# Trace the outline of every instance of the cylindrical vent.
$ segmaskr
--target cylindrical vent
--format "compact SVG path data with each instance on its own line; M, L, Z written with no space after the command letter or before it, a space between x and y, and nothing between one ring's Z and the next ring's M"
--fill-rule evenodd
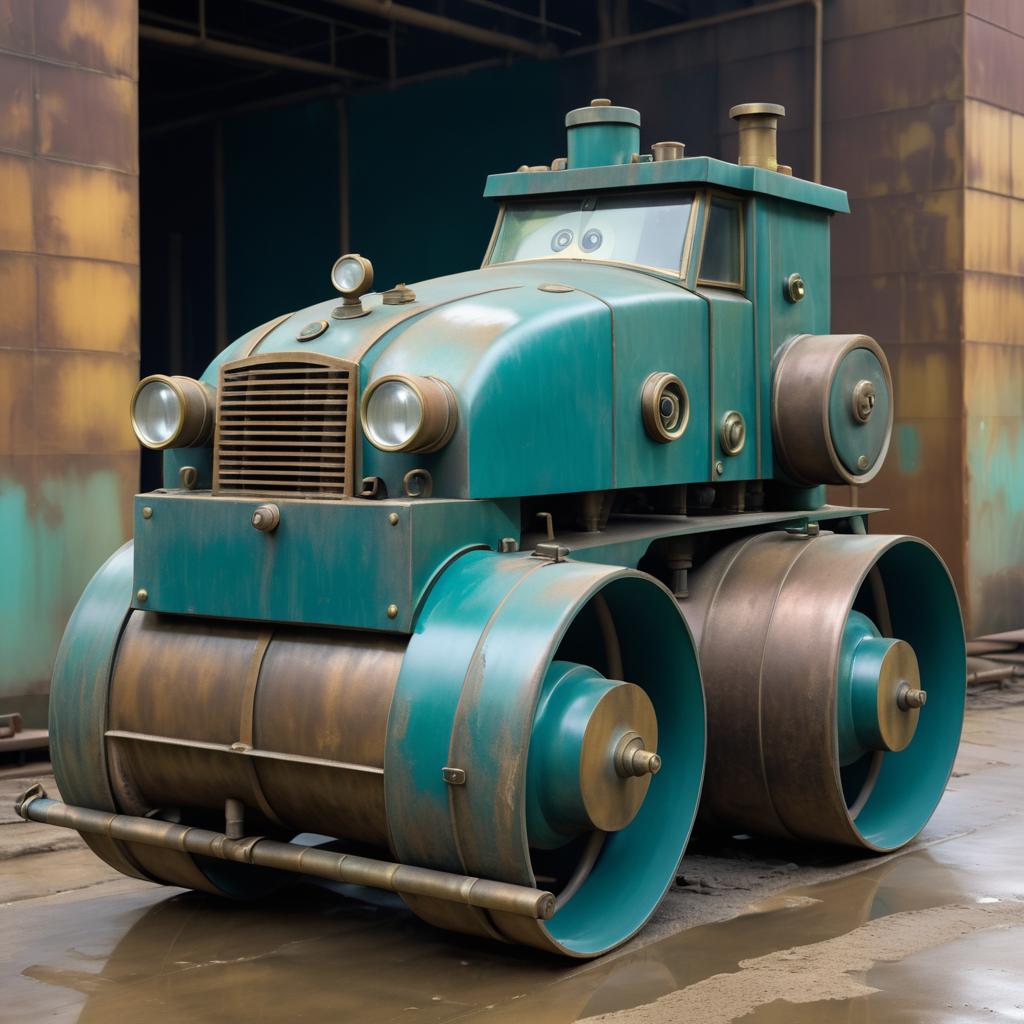
M652 151L654 162L658 162L683 159L685 150L684 143L676 141L663 141L652 144Z
M729 115L739 123L739 164L764 168L773 171L779 171L777 157L777 130L779 118L785 116L785 107L771 103L747 103L731 107Z
M608 99L594 99L590 106L572 110L566 116L569 169L630 163L639 150L641 114L635 109L611 105Z

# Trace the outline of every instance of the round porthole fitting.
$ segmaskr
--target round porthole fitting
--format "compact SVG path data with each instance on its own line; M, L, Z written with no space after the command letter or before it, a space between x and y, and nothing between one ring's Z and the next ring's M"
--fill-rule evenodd
M722 419L719 438L722 451L729 456L735 456L743 450L746 438L746 426L742 415L736 411L728 411Z
M642 416L646 432L657 443L668 443L681 437L686 429L689 417L689 402L687 390L680 378L670 372L659 372L649 375L644 383L641 396Z

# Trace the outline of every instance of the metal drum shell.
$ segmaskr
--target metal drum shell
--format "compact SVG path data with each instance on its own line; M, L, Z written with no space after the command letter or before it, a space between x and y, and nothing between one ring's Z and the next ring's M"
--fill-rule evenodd
M105 562L86 587L68 623L57 655L51 685L49 723L54 774L62 795L67 801L96 809L118 812L118 759L110 757L104 739L109 707L109 685L119 637L130 610L133 586L133 544L129 541ZM106 863L124 874L227 896L264 888L275 881L263 873L255 873L230 865L209 871L191 855L82 833L83 840Z
M111 686L110 726L117 733L167 738L168 743L122 736L112 739L122 762L119 803L140 814L157 807L188 806L222 812L225 798L239 799L262 824L350 839L383 848L389 846L383 787L383 759L387 717L406 641L404 637L385 637L339 631L280 628L136 612L130 617L121 640ZM266 758L230 752L233 743L282 756Z
M776 457L780 467L794 482L807 486L829 484L858 486L868 483L882 468L890 443L894 418L893 388L890 368L884 352L875 340L865 335L799 335L789 340L777 353L772 385L772 426ZM843 463L834 445L830 420L830 402L833 383L843 359L856 349L866 349L878 359L888 392L884 440L874 461L861 473L851 472Z
M387 791L389 819L398 859L520 884L535 884L525 813L527 753L542 681L572 623L597 595L604 597L619 628L625 679L645 686L656 705L660 748L669 752L635 819L622 831L609 833L589 876L549 921L533 921L419 897L408 903L422 918L445 928L517 942L570 956L593 957L625 941L646 922L673 879L695 816L704 764L704 699L692 638L669 592L657 580L635 570L594 564L472 552L451 567L433 589L403 665L389 727ZM465 785L446 785L437 769L439 763L466 770Z
M963 632L954 588L940 559L928 545L911 537L872 535L811 537L769 533L749 537L720 551L696 572L685 610L699 645L708 703L708 763L701 810L702 820L717 827L885 850L905 844L926 824L945 786L959 740L965 684L957 668L964 658ZM878 568L890 597L894 636L913 635L933 692L927 711L934 725L904 752L884 754L886 786L898 787L897 773L904 771L906 790L905 807L891 806L887 824L851 818L839 768L836 723L836 674L843 627L869 573ZM913 590L927 585L934 599L935 622L917 621ZM907 567L915 565L931 578L907 579Z

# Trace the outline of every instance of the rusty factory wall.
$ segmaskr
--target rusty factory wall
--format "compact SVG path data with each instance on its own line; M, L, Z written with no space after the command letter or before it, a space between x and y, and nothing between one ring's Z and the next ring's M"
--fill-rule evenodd
M849 190L852 214L833 220L833 330L869 333L883 345L892 367L896 391L894 437L888 460L879 477L853 498L861 504L893 509L875 518L875 529L916 534L935 545L951 570L963 599L968 570L965 564L962 393L962 330L964 202L963 181L964 95L963 0L932 0L928 3L868 4L839 0L826 6L823 174L825 182ZM849 489L837 489L833 500L850 501Z
M137 5L134 0L0 0L0 349L0 566L0 711L22 711L28 726L43 726L51 665L65 622L90 575L130 533L129 503L137 481L137 448L124 410L138 375L138 327Z
M965 119L966 127L963 312L963 408L964 418L967 603L977 633L1019 628L1024 621L1024 4L1007 0L968 0L965 33Z
M833 236L833 329L867 331L884 345L894 372L897 417L892 452L880 478L860 492L859 502L893 509L877 518L878 527L922 535L937 546L958 581L969 636L1019 627L1024 619L1024 4L994 0L948 0L882 5L838 0L827 6L825 64L825 181L849 190L853 216L836 220Z

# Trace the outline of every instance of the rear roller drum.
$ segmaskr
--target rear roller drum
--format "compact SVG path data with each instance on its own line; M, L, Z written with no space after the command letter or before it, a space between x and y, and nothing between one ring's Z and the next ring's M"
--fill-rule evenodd
M704 820L724 828L891 851L912 840L929 820L945 788L959 743L965 698L965 643L957 598L944 564L927 544L909 537L857 535L808 537L771 533L750 537L719 552L696 575L685 611L698 640L708 705L708 766L701 810Z

